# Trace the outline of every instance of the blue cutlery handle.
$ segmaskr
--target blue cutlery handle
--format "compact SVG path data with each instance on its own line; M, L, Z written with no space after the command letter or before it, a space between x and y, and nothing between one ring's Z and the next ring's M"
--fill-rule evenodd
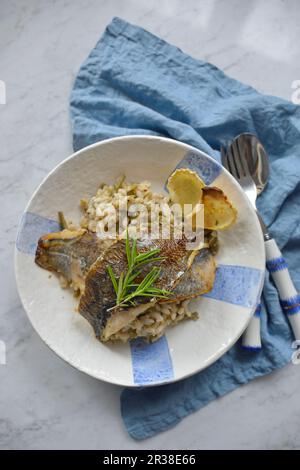
M279 249L275 240L271 239L265 242L267 266L267 268L273 279L279 294L280 303L285 314L286 314L291 326L296 340L300 340L300 296L297 292L289 273L286 262Z
M257 351L261 350L261 345L260 324L261 308L261 304L259 303L243 335L242 344L243 348L249 350L253 351Z

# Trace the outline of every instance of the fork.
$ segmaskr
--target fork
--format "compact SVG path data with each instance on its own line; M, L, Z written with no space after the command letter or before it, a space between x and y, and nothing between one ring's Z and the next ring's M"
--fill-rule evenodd
M281 306L289 321L296 340L300 342L300 296L297 292L289 274L287 265L275 241L270 234L259 213L256 207L256 202L257 192L255 183L251 176L247 161L241 154L237 145L231 145L231 151L226 153L222 145L221 150L222 163L225 167L239 183L250 201L257 215L264 236L266 256L266 266L272 277L279 294ZM256 349L261 349L260 326L260 314L261 306L259 304L243 336L242 345L247 348Z

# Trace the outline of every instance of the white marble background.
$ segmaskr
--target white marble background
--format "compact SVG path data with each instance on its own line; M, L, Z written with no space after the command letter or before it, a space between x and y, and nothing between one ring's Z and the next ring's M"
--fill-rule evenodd
M43 449L90 448L209 449L285 449L300 448L299 368L290 365L278 372L240 388L189 417L176 427L156 437L140 443L130 439L123 426L119 410L119 388L95 380L78 372L57 358L42 342L32 328L20 303L14 279L13 252L18 220L32 192L50 170L72 152L68 104L68 97L77 70L113 16L117 15L146 28L196 57L211 61L231 75L252 85L262 91L291 99L291 82L300 78L300 4L298 0L121 0L22 0L0 0L0 79L7 83L7 105L0 105L0 191L1 203L0 250L1 255L0 338L7 344L7 366L0 365L0 449Z

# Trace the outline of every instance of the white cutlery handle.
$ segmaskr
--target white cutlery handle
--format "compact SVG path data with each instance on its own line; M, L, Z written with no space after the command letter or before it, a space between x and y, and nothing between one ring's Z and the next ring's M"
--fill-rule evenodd
M273 279L279 294L280 303L285 314L286 314L291 326L296 340L300 340L300 296L297 292L290 276L287 265L274 239L270 239L265 242L267 266L267 268Z
M243 335L242 344L243 348L248 350L257 351L261 350L261 345L260 324L261 308L261 304L258 304L254 314L251 319Z

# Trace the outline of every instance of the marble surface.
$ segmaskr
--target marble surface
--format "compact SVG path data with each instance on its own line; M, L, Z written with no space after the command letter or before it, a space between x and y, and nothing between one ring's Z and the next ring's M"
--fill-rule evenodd
M76 72L112 17L117 15L146 28L196 57L211 61L232 76L248 83L263 92L291 99L291 82L299 78L299 63L300 5L298 0L184 0L101 0L76 0L44 1L0 0L0 80L6 81L7 103L0 106L0 190L1 206L0 251L1 255L0 338L7 346L7 365L0 365L0 449L92 449L140 448L159 449L293 449L300 448L299 369L292 365L237 390L187 418L175 428L146 441L134 442L127 434L120 419L119 402L120 388L97 381L75 370L56 357L42 342L32 328L20 303L14 279L13 252L18 220L32 192L50 170L72 152L68 98Z

